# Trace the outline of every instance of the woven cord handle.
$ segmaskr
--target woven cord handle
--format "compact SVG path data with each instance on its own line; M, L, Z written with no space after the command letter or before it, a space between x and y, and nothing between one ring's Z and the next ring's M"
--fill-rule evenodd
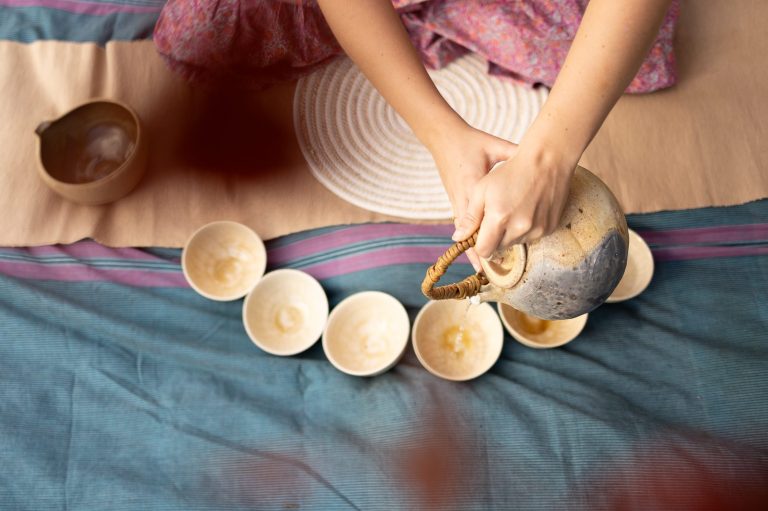
M483 272L472 275L459 282L435 287L435 285L454 261L458 257L467 250L475 245L477 238L477 231L471 237L463 241L457 242L448 249L427 271L421 287L423 294L432 300L453 299L461 299L476 295L480 290L482 286L489 283Z

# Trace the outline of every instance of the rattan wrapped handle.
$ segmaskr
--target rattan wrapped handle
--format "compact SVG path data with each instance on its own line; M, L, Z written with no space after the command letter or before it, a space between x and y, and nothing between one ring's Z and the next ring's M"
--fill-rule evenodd
M445 253L428 269L421 286L423 294L432 300L453 299L461 299L478 294L482 286L489 283L483 272L470 276L459 282L435 287L435 285L445 273L454 260L467 250L475 245L477 238L477 231L470 238L456 243L447 249Z

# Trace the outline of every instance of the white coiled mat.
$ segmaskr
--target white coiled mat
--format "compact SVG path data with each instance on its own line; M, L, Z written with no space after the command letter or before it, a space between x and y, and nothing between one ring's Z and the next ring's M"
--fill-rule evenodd
M413 219L446 219L452 216L451 206L431 155L415 136L407 125L348 58L339 58L320 70L301 79L298 83L294 99L294 124L299 145L313 175L332 192L351 203L366 209L390 215ZM452 107L472 126L513 142L518 142L539 111L548 93L543 87L533 89L488 74L486 61L469 54L441 70L429 72L437 87ZM405 83L403 93L408 93Z

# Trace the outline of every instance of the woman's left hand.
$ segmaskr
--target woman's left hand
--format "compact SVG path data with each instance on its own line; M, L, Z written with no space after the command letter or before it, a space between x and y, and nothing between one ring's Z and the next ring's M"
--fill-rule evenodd
M464 216L459 219L458 226L453 236L454 241L465 240L479 228L478 238L474 248L476 255L488 259L498 250L502 250L514 244L532 241L550 233L557 227L569 193L570 181L578 160L566 157L562 153L534 150L521 145L513 158L498 166L491 172L478 181L474 187Z

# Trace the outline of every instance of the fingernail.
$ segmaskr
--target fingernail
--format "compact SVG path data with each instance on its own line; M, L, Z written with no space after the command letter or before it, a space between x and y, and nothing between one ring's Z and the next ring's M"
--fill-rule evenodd
M459 229L457 230L456 230L452 236L452 240L455 241L459 241L463 240L466 236L465 230Z
M481 270L481 266L473 261L471 261L471 263L476 273L479 273Z

